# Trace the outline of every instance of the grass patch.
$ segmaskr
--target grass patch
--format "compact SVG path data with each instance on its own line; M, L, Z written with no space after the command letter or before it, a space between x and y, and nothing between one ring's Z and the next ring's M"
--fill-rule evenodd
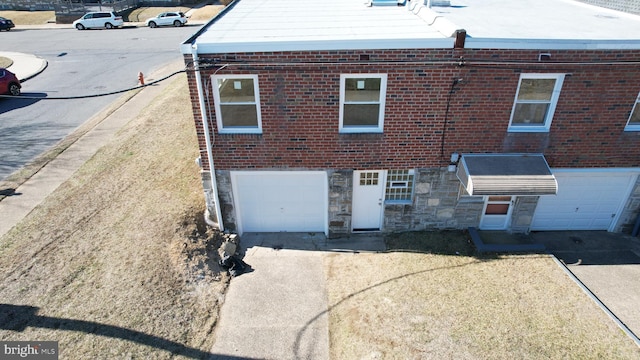
M190 7L179 6L175 7L142 7L135 9L128 15L128 19L125 21L136 22L144 22L148 19L157 16L159 13L171 11L179 11L185 13L191 9Z
M55 22L55 11L12 11L8 10L6 11L0 11L0 16L10 19L17 25L37 25L46 24L49 22Z
M465 255L470 256L474 254L475 250L469 239L468 235L465 232L457 230L434 230L434 231L398 233L385 236L385 243L389 251L400 251L426 253L450 255Z
M148 19L156 16L160 13L170 11L180 11L185 13L191 9L190 7L178 6L176 7L143 7L133 10L128 16L127 21L134 22L144 22ZM208 5L195 9L191 14L189 20L208 21L220 12L225 7L221 5Z
M5 68L7 68L13 64L13 61L10 59L5 57L1 57L0 55L0 67Z
M217 15L225 6L221 5L208 5L201 8L195 10L192 14L190 20L207 21L211 19Z
M585 359L634 359L640 357L640 350L564 273L548 255L514 255L479 258L474 256L463 232L446 232L400 233L387 240L393 251L382 254L333 254L325 256L325 271L328 287L331 358L342 359L514 359L562 358Z
M2 296L0 303L0 340L50 339L59 341L61 353L88 359L111 358L143 358L166 359L199 357L210 350L214 340L213 332L217 319L219 302L226 287L226 276L219 273L216 260L217 237L203 226L204 202L198 169L193 160L198 154L186 78L183 73L135 119L121 129L113 141L104 147L12 230L0 239L0 292Z

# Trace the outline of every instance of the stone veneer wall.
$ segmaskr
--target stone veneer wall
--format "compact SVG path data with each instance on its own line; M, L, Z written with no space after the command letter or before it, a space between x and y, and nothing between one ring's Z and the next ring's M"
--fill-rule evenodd
M635 184L633 189L623 210L616 227L613 232L620 232L630 234L634 227L636 222L640 216L640 176L638 176Z
M215 171L218 189L218 199L220 202L220 208L223 220L223 224L225 231L234 232L238 231L236 216L234 206L233 192L231 182L230 171L222 170L217 170ZM212 197L211 184L210 180L206 185L203 178L203 185L205 188L205 198L210 214L215 214L215 198ZM210 178L209 173L206 172L208 178Z
M522 196L516 198L516 202L512 214L510 231L518 233L528 233L530 229L531 222L538 202L539 196Z
M329 197L329 238L341 237L350 233L351 229L352 198L353 170L337 170L333 171L328 171Z
M470 226L479 227L484 201L483 196L468 196L460 193L460 183L454 173L449 172L444 168L415 169L414 199L412 204L385 204L383 232L412 231L443 229L465 229ZM353 170L326 170L328 178L329 214L329 237L334 238L348 235L351 231ZM229 170L217 170L216 174L218 185L218 193L225 230L232 232L238 231ZM512 214L510 232L528 233L538 200L539 196L517 196ZM630 233L640 213L640 178L639 176L619 221L619 225L613 231ZM212 217L216 213L209 172L203 171L201 175L207 207Z
M413 204L385 204L384 232L429 230L436 229L461 229L471 226L478 226L483 204L483 197L459 196L460 183L455 174L442 168L415 170Z
M471 226L478 228L484 204L483 196L466 196L460 194L460 183L454 173L448 172L445 167L434 169L417 169L415 173L414 199L412 204L385 204L383 232L412 231L443 229L465 229ZM335 238L347 235L351 232L353 170L326 170L328 178L329 214L329 238ZM237 224L229 170L217 170L216 174L218 185L218 193L225 230L232 232L237 232ZM531 196L529 197L518 197L512 215L512 232L527 232L539 197ZM201 172L206 204L212 218L215 213L215 204L208 172ZM640 184L636 190L636 201L640 203Z

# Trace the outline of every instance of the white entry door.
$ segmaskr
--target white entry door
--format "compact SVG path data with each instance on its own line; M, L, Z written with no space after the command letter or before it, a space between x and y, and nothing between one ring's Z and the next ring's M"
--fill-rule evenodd
M513 198L510 196L487 196L485 199L484 209L480 224L480 229L487 230L505 230L509 225L509 219L510 221L513 205Z
M383 217L383 210L385 183L385 170L374 170L370 171L354 171L352 209L352 231L373 231L380 230Z

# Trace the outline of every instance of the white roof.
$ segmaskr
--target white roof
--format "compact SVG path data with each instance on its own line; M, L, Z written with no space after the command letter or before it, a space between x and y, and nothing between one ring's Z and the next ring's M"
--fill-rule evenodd
M367 6L366 0L237 0L235 5L209 23L182 47L183 53L190 53L195 43L198 53L252 52L265 51L326 50L416 48L453 48L453 35L458 28L467 31L466 48L573 49L640 49L640 16L588 5L572 0L450 0L450 6L435 6L428 8L419 0L408 1L405 6Z

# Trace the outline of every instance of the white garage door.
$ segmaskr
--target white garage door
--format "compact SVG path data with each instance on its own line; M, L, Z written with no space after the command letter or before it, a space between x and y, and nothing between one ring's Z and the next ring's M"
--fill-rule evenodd
M578 172L553 172L558 182L558 192L556 196L541 196L535 211L530 230L609 230L615 220L629 193L632 182L635 178L634 174L604 172L600 173Z
M328 193L327 176L325 172L263 172L231 172L231 177L239 232L326 232L328 217Z

